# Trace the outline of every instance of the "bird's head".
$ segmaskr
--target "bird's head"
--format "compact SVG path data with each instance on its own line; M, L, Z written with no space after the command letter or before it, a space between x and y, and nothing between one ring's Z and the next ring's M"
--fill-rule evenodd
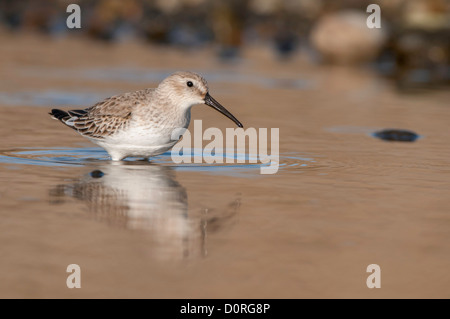
M227 109L210 96L208 85L205 79L197 73L191 72L177 72L164 79L157 88L157 90L172 101L174 104L183 109L188 109L194 105L199 104L206 104L229 118L236 123L238 127L244 127Z

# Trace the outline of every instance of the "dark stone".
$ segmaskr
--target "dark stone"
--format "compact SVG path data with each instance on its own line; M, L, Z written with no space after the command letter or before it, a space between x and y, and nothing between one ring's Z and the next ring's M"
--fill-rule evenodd
M100 178L104 176L104 173L100 170L95 170L90 173L91 177L96 178Z
M390 141L412 142L419 138L419 135L411 131L399 129L386 129L373 133L374 136L383 140Z

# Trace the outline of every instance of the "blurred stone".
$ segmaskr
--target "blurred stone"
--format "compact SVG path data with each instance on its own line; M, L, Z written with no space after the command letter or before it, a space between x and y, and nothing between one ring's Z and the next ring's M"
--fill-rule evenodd
M391 51L395 61L392 69L389 75L394 79L398 89L404 92L412 92L418 90L444 88L450 84L450 74L448 65L450 60L450 48L448 39L450 35L450 6L448 2L440 0L411 0L404 3L402 7L403 9L399 14L397 20L393 21L393 29L390 42L390 46L387 49Z
M297 46L297 39L296 34L287 28L280 28L274 37L275 48L280 58L286 58L290 56L295 50Z
M253 12L257 14L264 15L268 15L273 14L277 11L281 4L281 0L250 0L249 5L250 10Z
M163 12L167 14L173 13L174 12L180 9L182 4L180 0L156 0L156 6Z
M383 140L390 141L412 142L419 138L419 135L411 131L399 129L388 129L384 130L378 131L374 133L374 136Z
M243 43L243 31L244 19L246 7L241 4L243 3L236 1L229 1L225 2L216 3L212 10L212 26L214 34L214 37L219 49L218 54L221 59L226 60L231 60L238 57L240 49Z
M402 23L404 27L425 30L436 30L450 27L450 20L449 5L448 1L442 0L408 0L403 7L403 16Z
M100 170L95 170L90 173L91 177L96 178L100 178L104 176L104 173Z
M368 28L366 23L369 13L365 13L357 11L348 10L324 15L315 25L311 33L311 43L322 56L323 60L334 63L343 64L362 63L372 61L377 55L383 46L386 38L385 32L382 28L378 29L376 28L372 29Z

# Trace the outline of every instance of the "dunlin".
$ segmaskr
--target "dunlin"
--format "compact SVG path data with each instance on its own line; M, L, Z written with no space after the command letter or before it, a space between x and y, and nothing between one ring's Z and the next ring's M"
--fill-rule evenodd
M239 127L243 127L239 121L217 101L210 96L206 80L201 76L192 72L176 72L165 79L154 89L146 89L114 96L85 109L65 111L54 108L49 114L55 119L59 120L93 142L104 148L115 162L130 156L134 156L148 158L165 152L173 147L179 140L172 140L173 130L188 127L190 120L190 113L191 107L197 104L205 104L215 109L235 122Z

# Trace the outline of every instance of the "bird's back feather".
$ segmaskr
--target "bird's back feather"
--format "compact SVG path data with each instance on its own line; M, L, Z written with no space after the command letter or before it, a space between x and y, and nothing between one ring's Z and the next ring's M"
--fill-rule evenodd
M133 110L136 106L149 103L149 97L153 90L151 89L146 89L110 97L88 108L65 111L58 109L53 109L49 114L54 118L59 120L66 125L77 131L84 136L97 139L102 139L115 133L119 130L123 129L128 125Z

